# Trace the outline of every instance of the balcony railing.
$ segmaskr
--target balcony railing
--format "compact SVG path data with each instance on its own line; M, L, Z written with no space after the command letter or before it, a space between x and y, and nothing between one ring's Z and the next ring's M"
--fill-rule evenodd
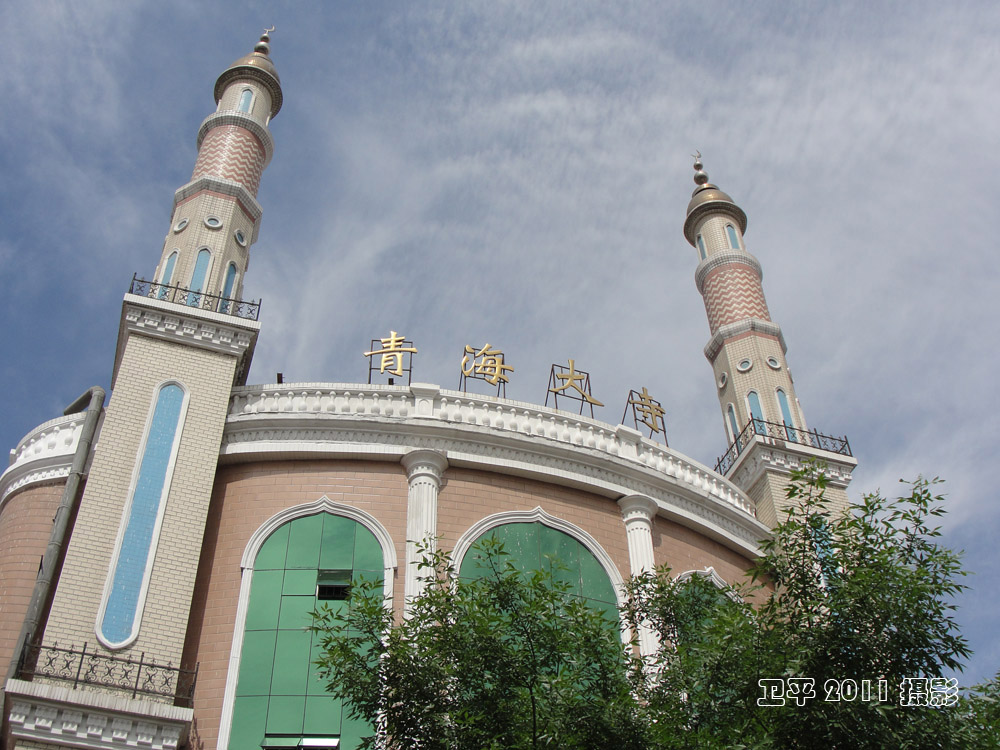
M803 430L781 423L775 423L759 419L751 419L722 456L717 460L716 472L725 476L732 467L745 448L753 442L756 436L760 436L771 442L795 443L847 456L852 456L847 437L835 437L822 434L814 430Z
M71 682L74 689L81 685L93 686L129 694L134 698L139 695L169 698L177 705L191 707L198 669L186 670L145 659L144 652L137 660L108 654L93 650L89 651L86 642L81 650L36 644L26 644L20 659L19 673L22 678L38 677Z
M158 283L144 280L134 275L129 292L133 294L220 313L251 320L257 320L259 316L260 301L245 301L188 289L184 287Z

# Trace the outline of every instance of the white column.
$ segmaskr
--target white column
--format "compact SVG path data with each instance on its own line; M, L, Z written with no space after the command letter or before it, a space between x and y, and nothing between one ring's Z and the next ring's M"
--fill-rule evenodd
M652 524L657 512L657 503L645 495L629 495L618 500L626 530L631 572L633 576L652 571L655 565L652 536ZM655 653L659 644L658 635L646 625L640 624L638 633L640 653L644 657Z
M419 542L426 542L433 550L437 531L437 501L443 473L448 465L446 457L439 452L419 449L403 455L402 463L407 472L408 490L406 552L404 586L405 600L407 610L411 600L422 592L425 584L418 579L421 574L417 567L420 558L417 550Z

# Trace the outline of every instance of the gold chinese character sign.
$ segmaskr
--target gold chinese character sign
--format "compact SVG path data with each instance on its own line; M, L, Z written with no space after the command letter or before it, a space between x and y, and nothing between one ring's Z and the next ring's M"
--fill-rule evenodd
M592 397L589 373L575 370L575 359L568 359L569 367L553 364L550 371L549 385L546 400L547 407L550 393L553 397L555 408L559 408L559 400L560 395L580 403L579 413L582 414L585 406L589 407L593 417L593 406L601 406L605 405ZM579 395L574 395L566 391L572 391Z
M466 345L460 367L461 371L459 389L465 391L467 379L479 379L497 387L497 394L506 396L505 387L509 379L508 372L513 372L514 368L504 362L504 353L487 343L480 349Z
M665 445L667 443L664 418L665 412L660 402L652 398L645 386L643 386L641 393L634 390L630 391L622 421L624 425L630 406L636 430L640 430L640 423L649 429L649 435L651 439L655 433L662 433Z
M380 354L379 374L387 373L400 377L406 372L409 379L412 368L412 354L418 353L412 342L407 340L395 331L391 329L389 337L372 340L371 345L372 350L363 354L370 359L369 376L369 385L372 380L372 374L375 368L374 362L371 358ZM410 355L405 361L408 366L404 367L404 355ZM382 349L376 348L380 341ZM391 385L394 379L390 378Z

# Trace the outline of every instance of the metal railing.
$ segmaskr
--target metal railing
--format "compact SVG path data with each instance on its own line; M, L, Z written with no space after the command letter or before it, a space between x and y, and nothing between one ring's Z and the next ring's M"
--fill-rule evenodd
M714 470L725 477L745 448L753 442L757 435L773 442L795 443L847 456L852 456L847 437L837 437L825 435L814 430L804 430L782 423L776 423L758 419L751 419L722 456L718 460Z
M184 287L152 282L134 276L128 293L165 301L251 320L257 320L259 316L260 301L247 301L210 294L202 291L194 291Z
M57 645L47 646L36 644L26 644L19 661L19 675L23 678L39 677L72 682L74 690L80 685L94 686L130 694L134 698L138 695L158 696L172 699L178 706L191 707L198 669L186 670L145 659L145 652L137 660L88 650L88 643L84 644L82 649L62 648Z

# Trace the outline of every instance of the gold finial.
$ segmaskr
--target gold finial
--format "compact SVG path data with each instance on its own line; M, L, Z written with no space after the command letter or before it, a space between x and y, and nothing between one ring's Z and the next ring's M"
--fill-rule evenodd
M693 165L694 171L695 169L694 181L696 185L701 186L707 184L709 179L708 175L704 170L702 160L702 156L700 151L696 151L692 156L695 160Z

